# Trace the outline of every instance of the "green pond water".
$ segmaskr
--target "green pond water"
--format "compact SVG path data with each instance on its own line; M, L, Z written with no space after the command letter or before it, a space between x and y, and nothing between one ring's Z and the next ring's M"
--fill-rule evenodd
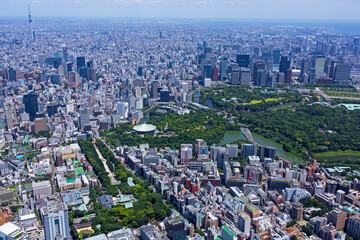
M257 144L270 146L276 148L276 156L278 156L287 160L294 162L302 162L304 161L300 158L291 153L287 152L283 150L282 145L274 141L273 140L254 133L252 133L253 138ZM246 138L241 131L226 131L224 136L222 140L220 141L220 145L228 144L239 140L246 140Z

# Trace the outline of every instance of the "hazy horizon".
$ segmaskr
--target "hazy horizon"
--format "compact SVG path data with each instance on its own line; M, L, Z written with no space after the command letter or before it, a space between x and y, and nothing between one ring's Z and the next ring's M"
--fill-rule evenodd
M183 0L179 1L175 0L0 0L0 14L1 18L12 17L27 17L28 8L30 4L32 17L72 17L95 18L168 18L191 19L205 19L250 20L281 20L324 21L328 20L335 21L341 21L345 20L356 21L360 21L360 15L357 13L360 8L360 1L354 0L261 0Z

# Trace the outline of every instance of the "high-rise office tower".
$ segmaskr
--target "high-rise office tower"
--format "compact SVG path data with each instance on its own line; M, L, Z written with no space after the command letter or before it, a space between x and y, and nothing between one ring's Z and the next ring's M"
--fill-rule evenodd
M353 43L355 47L358 46L360 46L360 37L354 37Z
M340 63L340 61L335 60L331 60L330 65L329 76L328 74L329 78L334 78L335 69L336 65Z
M301 63L301 73L300 73L301 75L306 74L308 74L310 69L310 61L307 59L303 59Z
M315 60L315 64L316 74L319 74L324 72L325 66L325 56L317 56Z
M53 102L47 105L47 112L49 117L50 117L56 114L57 112L58 114L58 104L55 102Z
M338 63L337 65L336 63L334 74L334 80L339 81L348 81L350 78L351 66L350 64Z
M224 174L224 179L226 185L228 180L232 175L232 173L231 168L228 162L229 161L224 161L224 168L223 166Z
M13 116L12 113L11 109L9 109L5 111L6 123L8 131L9 130L13 128L14 126Z
M79 74L82 78L87 79L87 67L85 66L83 67L82 67L78 69L79 73ZM95 74L96 76L96 71Z
M160 92L160 102L169 102L170 100L170 90L166 89L162 89Z
M335 202L339 204L342 204L344 200L345 195L346 193L342 190L337 190L336 195L336 200Z
M259 146L259 153L260 151L259 155L261 159L266 158L276 159L275 158L276 152L276 148L264 145L260 145L262 146Z
M246 234L246 236L250 236L250 226L251 220L250 216L246 213L244 212L240 212L238 216L237 226L240 231Z
M83 129L84 129L85 125L89 125L90 123L89 113L88 110L83 109L78 112L80 113L79 120L80 128Z
M61 85L61 78L59 74L54 74L54 73L50 75L50 82L53 84L57 85Z
M68 73L72 71L73 71L72 64L72 62L67 62L66 65L66 69L67 73Z
M255 77L256 76L255 82L256 86L265 86L266 84L267 74L265 70L264 69L261 69L257 70Z
M251 72L249 68L241 68L240 71L240 85L243 86L250 86L251 82Z
M249 155L250 156L255 156L257 152L257 148L255 144L242 144L241 147L241 156L243 159L247 159Z
M192 157L192 151L193 147L192 144L181 144L181 157L180 155L181 164L187 164L191 161Z
M86 66L85 57L83 56L78 56L76 60L77 60L77 69L79 70L81 68Z
M266 83L265 86L268 87L272 87L270 88L274 87L274 77L272 72L268 70L266 79Z
M204 64L202 67L202 76L201 78L204 83L205 78L211 78L212 76L212 68L211 64Z
M38 103L37 94L33 92L31 92L28 94L23 96L23 102L25 106L25 113L26 111L29 115L31 121L33 121L35 119L37 111L38 111Z
M129 107L129 106L128 102L117 102L116 106L117 112L117 114L121 117L125 119L128 117Z
M311 68L310 70L309 81L311 84L314 84L316 80L316 69L315 68Z
M128 107L130 112L135 110L136 109L135 100L136 100L134 96L133 97L131 92L129 95L128 93L128 96L123 99L123 101L128 103Z
M58 205L49 207L48 206L41 208L40 213L41 211L42 221L44 226L45 238L45 239L49 240L62 239L71 239L70 232L69 224L68 209L65 203L59 203Z
M220 60L220 80L226 80L227 74L227 58L226 56L222 56Z
M55 155L55 164L57 167L65 165L64 164L64 162L61 152L57 151L54 155Z
M328 216L328 223L332 223L335 226L336 230L343 229L345 226L345 222L347 218L347 213L338 209L334 209L336 210L331 211Z
M240 67L249 67L250 61L250 56L248 55L237 55L237 63L239 66Z
M257 71L261 69L265 70L266 69L265 62L261 60L259 60L255 62L254 65L254 79L256 79L256 75L255 77Z
M280 59L281 53L280 55L280 50L273 50L273 62L274 64L278 64L280 63Z
M69 57L68 50L69 48L65 46L62 48L62 50L63 58L64 62L68 62L69 61Z
M95 81L97 80L96 73L96 69L92 68L88 68L86 69L87 73L87 80Z
M360 214L358 214L356 213L355 215L351 216L348 220L346 224L346 233L354 239L360 239Z
M265 70L266 68L265 69L265 65L264 61L257 61L254 63L253 74L253 78L255 81L256 84L257 74L258 70Z
M287 70L285 74L285 82L287 83L291 83L292 81L292 69L291 68L287 69Z
M187 231L185 227L185 221L182 219L178 219L180 220L171 220L167 221L165 226L167 231L167 235L170 239L171 240L186 239L187 235Z
M141 76L139 77L143 76L143 66L139 66L138 69L137 74L139 75L137 76Z
M286 74L286 72L290 67L291 69L291 62L288 57L289 56L281 56L281 59L279 68L279 72L281 72L285 74ZM286 76L285 77L286 79Z
M157 81L153 81L151 85L151 92L152 98L158 98L159 96L158 90L159 86L159 82Z
M354 51L353 52L355 55L359 53L360 42L360 38L359 37L355 37L353 41L354 49L353 49Z
M47 125L47 123L46 118L38 118L34 119L34 133L36 134L43 131L47 131L48 130Z
M297 220L295 221L299 221L301 220L303 216L304 208L302 204L300 203L294 203L291 208L290 214L291 218Z
M9 67L9 69L7 71L7 79L10 81L16 81L16 69L15 71L14 67Z
M231 79L231 84L234 85L239 85L240 81L239 82L240 78L240 70L239 66L235 65L232 66Z

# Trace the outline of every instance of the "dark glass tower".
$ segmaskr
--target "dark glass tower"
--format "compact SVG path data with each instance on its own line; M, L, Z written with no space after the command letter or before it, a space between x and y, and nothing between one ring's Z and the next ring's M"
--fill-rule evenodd
M81 56L77 57L77 69L79 69L86 66L85 59L85 57L84 56Z
M29 115L31 121L33 121L35 119L36 113L38 110L38 105L37 94L33 92L28 93L30 94L24 95L23 100L24 106L25 104L25 113L26 111Z

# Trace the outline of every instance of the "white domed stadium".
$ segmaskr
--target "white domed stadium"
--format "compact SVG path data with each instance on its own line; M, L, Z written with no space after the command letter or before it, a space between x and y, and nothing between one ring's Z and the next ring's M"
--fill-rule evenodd
M138 133L142 134L147 133L152 133L156 130L156 126L149 124L144 123L144 124L137 125L133 127L133 131L134 130Z

